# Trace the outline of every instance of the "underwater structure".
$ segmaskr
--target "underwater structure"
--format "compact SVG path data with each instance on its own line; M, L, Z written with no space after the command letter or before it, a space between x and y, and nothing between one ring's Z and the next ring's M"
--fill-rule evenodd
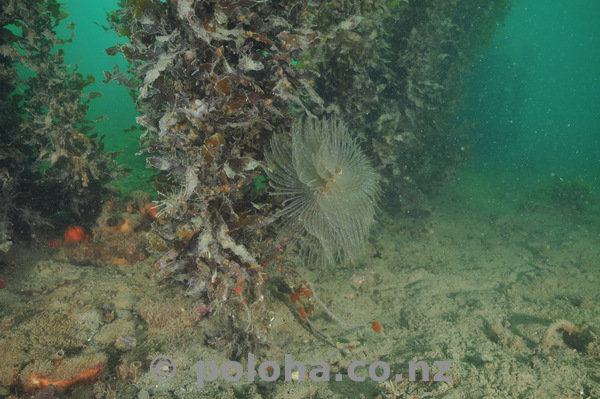
M155 182L157 193L156 208L146 235L147 249L156 255L154 278L174 278L186 287L182 295L201 298L221 324L222 338L238 343L231 359L267 343L268 311L280 288L293 299L314 294L309 283L290 266L291 260L323 263L359 261L378 206L400 205L407 211L421 207L424 196L468 158L469 140L453 119L460 107L461 78L506 13L511 1L365 1L343 0L266 2L258 0L122 0L120 9L107 14L109 24L124 40L105 51L110 55L123 53L130 67L105 72L105 83L116 81L132 90L140 116L136 120L145 129L141 145L149 166L160 172ZM107 185L127 171L113 162L116 154L106 153L86 114L89 102L101 93L81 93L93 79L65 67L60 47L69 40L55 36L55 28L65 16L56 1L8 1L1 14L2 100L0 140L0 250L9 251L18 226L32 229L36 224L47 223L63 208L76 215L86 212L96 216L104 211L98 199L114 195ZM265 287L271 274L281 273L287 287ZM304 309L299 307L299 322L311 323ZM105 231L122 227L123 222L107 222Z
M54 30L66 15L56 1L6 1L3 5L0 21L1 28L0 43L1 72L0 77L1 102L0 155L0 251L6 252L11 248L15 233L27 236L44 226L60 223L62 219L90 217L100 210L99 196L106 196L111 190L106 186L126 171L114 163L115 153L104 152L103 136L97 141L99 133L94 131L94 122L86 119L90 100L101 95L98 91L85 94L81 91L95 80L93 76L84 76L76 70L70 70L64 62L64 52L60 47L73 38L59 38ZM74 23L67 26L73 33Z
M467 158L469 142L463 134L464 126L454 126L451 118L460 107L460 77L493 33L496 22L505 15L510 2L430 1L355 2L341 1L268 3L260 1L123 0L120 9L106 15L111 26L126 42L107 49L107 55L124 54L131 68L106 72L104 82L116 81L132 90L139 112L138 122L146 129L141 142L150 167L162 172L156 180L159 218L147 234L149 249L161 255L154 272L158 276L186 275L190 294L212 299L230 297L243 284L245 302L240 301L238 312L247 313L262 301L263 272L298 230L299 246L313 241L310 252L319 260L355 260L373 221L376 196L385 204L419 207L424 194ZM101 93L82 94L82 89L94 79L66 69L61 50L50 50L69 41L57 37L53 30L65 16L57 2L49 1L35 7L12 1L2 10L3 120L0 166L2 173L1 249L9 250L14 222L29 225L43 222L53 211L40 204L19 202L19 194L32 189L31 180L38 180L41 190L62 196L61 206L77 211L101 212L99 206L81 207L106 191L107 184L122 172L106 152L85 115L90 100ZM366 188L361 198L325 196L343 207L344 201L353 200L367 213L364 218L337 213L299 212L307 198L292 199L286 207L283 196L294 195L302 176L284 177L282 173L303 173L280 163L291 142L295 161L307 156L327 155L316 143L297 144L312 131L325 131L328 117L341 120L355 136L344 131L338 145L355 153L347 159L355 168L325 163L313 167L341 169L315 172L333 183L337 172L347 182L362 181ZM341 129L338 122L332 122L332 133ZM324 132L310 140L327 140ZM270 195L269 184L280 194ZM18 73L25 67L31 74Z
M453 125L452 118L460 108L460 77L495 31L495 23L505 15L510 2L430 1L357 2L351 1L296 2L229 1L129 1L108 16L112 28L129 41L106 50L108 54L123 53L130 63L130 70L106 72L105 82L117 81L135 91L139 113L138 123L148 130L142 138L149 166L164 172L157 181L161 220L148 235L151 248L162 255L155 268L156 276L186 275L190 295L199 295L220 303L219 299L242 296L235 311L248 316L241 332L257 332L265 309L262 285L267 266L298 230L309 230L302 237L318 241L322 258L353 259L356 241L366 239L380 185L384 204L417 208L427 192L468 158L468 143L463 126ZM344 170L343 179L363 179L370 189L359 201L368 215L363 218L317 213L303 214L297 209L305 204L307 198L292 199L298 189L298 165L282 165L290 158L319 157L319 144L302 146L296 143L331 117L342 120L355 135L343 146L360 145L359 168ZM278 218L281 213L303 218L307 223ZM269 196L269 183L281 196ZM342 205L345 198L326 197ZM320 166L313 166L328 169L324 159ZM304 119L318 122L297 122Z

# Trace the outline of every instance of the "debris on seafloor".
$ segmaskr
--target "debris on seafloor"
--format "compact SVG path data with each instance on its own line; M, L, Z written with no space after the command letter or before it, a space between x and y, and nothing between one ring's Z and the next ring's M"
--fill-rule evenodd
M148 254L146 250L148 243L146 232L150 230L152 223L159 220L156 205L151 202L151 196L146 193L135 191L123 201L117 200L109 200L104 203L100 215L97 219L95 225L90 228L91 234L86 232L82 226L69 226L65 232L64 253L70 261L80 264L90 263L95 264L108 264L123 265L136 263L146 258Z
M84 355L72 358L66 359L58 365L51 362L39 362L33 363L26 367L21 374L21 378L23 386L26 392L31 393L51 385L55 386L59 391L64 391L78 384L88 384L99 378L106 367L107 358L105 354L96 354Z

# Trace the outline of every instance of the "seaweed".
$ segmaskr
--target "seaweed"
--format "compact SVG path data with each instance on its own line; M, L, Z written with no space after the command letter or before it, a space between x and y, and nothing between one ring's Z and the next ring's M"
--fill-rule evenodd
M219 314L237 322L226 321L228 334L239 336L239 329L250 343L260 336L264 340L266 303L262 290L264 269L260 262L262 255L275 239L269 197L264 189L263 153L276 129L287 130L300 114L322 114L323 101L312 87L316 72L297 68L295 61L299 54L320 41L327 35L314 29L311 21L318 9L308 3L274 3L250 0L236 1L187 1L169 2L128 0L120 10L107 15L114 30L127 37L130 42L107 50L108 54L123 53L130 63L129 71L121 72L118 68L106 73L105 82L116 81L127 86L134 93L141 116L137 120L146 130L142 138L148 165L162 172L156 181L160 221L154 222L154 231L148 235L152 249L162 254L153 271L157 277L188 275L189 294L201 297Z
M344 223L328 223L340 236L316 251L326 256L304 258L311 262L326 260L356 261L374 217L374 204L380 187L397 201L406 191L425 192L467 158L465 131L449 122L460 107L460 78L507 9L510 1L493 2L458 0L446 2L380 2L345 0L336 1L188 0L124 0L121 9L107 14L109 24L129 41L107 49L107 55L123 54L130 63L127 71L106 72L105 82L116 81L129 88L141 115L136 121L146 129L142 137L143 153L149 154L148 166L161 171L156 180L160 220L154 222L149 238L152 249L161 254L153 274L160 278L171 276L188 283L188 295L198 296L221 318L225 336L251 345L266 344L270 323L265 319L270 303L279 293L261 289L273 263L285 264L289 259L273 256L296 235L323 242L327 231L307 233L304 214L284 210L279 197L261 188L265 172L276 191L286 190L287 181L276 169L277 148L287 147L286 140L301 143L299 131L315 126L309 121L301 129L299 120L336 118L356 134L348 139L345 148L360 148L361 170L373 181L364 198L362 214L343 219ZM280 267L289 286L302 279ZM330 249L339 243L346 249ZM374 169L383 176L376 179Z
M318 74L314 86L317 92L325 101L327 109L334 110L358 136L364 149L381 175L388 207L422 206L423 194L431 193L439 183L450 176L469 159L469 149L472 143L466 132L470 127L468 121L458 125L454 118L463 107L461 100L463 84L461 78L496 31L497 23L504 18L511 4L510 0L492 2L463 0L436 1L362 2L344 0L324 3L328 5L319 16L321 23L341 23L354 13L363 17L354 29L338 31L325 45L316 47L302 57L316 66Z
M74 24L70 22L71 37L66 39L57 36L55 29L67 15L56 1L12 1L3 2L3 9L0 15L0 36L2 125L0 131L0 177L1 181L0 204L2 215L0 222L1 250L9 250L15 224L19 224L18 229L35 232L38 227L52 223L52 216L66 210L72 218L87 218L99 210L98 197L109 193L107 185L124 171L114 161L115 153L104 153L102 139L95 141L94 121L88 120L86 116L90 100L99 96L96 92L85 94L81 91L95 80L92 75L84 76L75 69L71 70L65 64L62 46L71 41L74 34Z

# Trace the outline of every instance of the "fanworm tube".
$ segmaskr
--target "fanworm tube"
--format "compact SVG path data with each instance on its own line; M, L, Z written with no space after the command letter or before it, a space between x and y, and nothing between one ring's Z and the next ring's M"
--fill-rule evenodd
M295 123L290 132L274 136L271 143L272 150L266 156L268 167L266 171L273 189L272 194L287 197L279 216L287 218L278 242L298 233L307 240L305 255L319 260L334 261L355 261L364 250L366 238L373 223L375 210L380 191L378 175L349 132L345 124L337 119L325 120L304 119Z

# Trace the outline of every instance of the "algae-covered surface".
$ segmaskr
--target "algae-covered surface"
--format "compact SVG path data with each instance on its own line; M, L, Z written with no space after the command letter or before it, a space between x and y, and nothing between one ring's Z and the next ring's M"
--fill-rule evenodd
M559 0L503 0L387 1L323 0L266 2L262 0L106 0L94 11L91 3L29 0L8 0L0 15L0 351L0 398L550 398L600 398L599 240L598 167L598 8L591 0L583 0L575 7Z
M152 278L154 257L132 264L70 264L63 248L51 248L41 243L17 248L2 263L0 273L8 282L0 292L0 351L3 355L0 373L1 397L32 397L40 375L58 386L81 379L67 388L66 398L199 398L203 397L274 398L357 397L374 398L600 398L600 326L598 317L600 216L596 205L580 210L555 205L538 182L521 175L517 186L510 177L467 170L448 183L419 213L395 214L381 213L369 244L370 255L354 267L321 267L317 265L293 267L311 284L314 293L294 298L277 269L265 270L264 300L268 302L269 328L260 333L260 344L253 346L257 371L261 362L272 360L282 364L281 376L275 382L247 381L247 352L243 351L244 331L225 335L229 323L225 309L211 309L186 294L186 284ZM284 381L284 354L307 365L317 361L328 363L333 380L326 382L313 379ZM240 362L245 374L238 382L229 382L220 375L199 389L196 361L215 362L219 367L232 359ZM152 361L159 355L172 357L177 367L171 380L158 382L151 369ZM373 381L366 372L370 364L378 360L389 365L392 375L387 381ZM410 361L424 361L430 365L429 376L417 368L416 381L408 380ZM364 361L367 367L358 367L355 374L366 377L364 382L350 382L348 370L352 361ZM452 362L444 374L451 381L437 381L435 361ZM332 321L313 298L318 297L341 322ZM299 305L312 310L308 317L312 331L298 312ZM380 321L383 330L374 332L372 321ZM405 375L403 381L393 381L396 372ZM343 375L341 382L334 379L337 373Z

